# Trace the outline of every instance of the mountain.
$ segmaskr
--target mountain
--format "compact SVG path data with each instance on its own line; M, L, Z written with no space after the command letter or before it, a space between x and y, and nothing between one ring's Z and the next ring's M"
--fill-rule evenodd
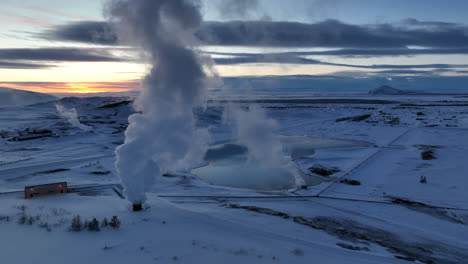
M381 86L368 92L368 94L377 95L402 95L421 94L425 94L422 92L413 91L407 90L403 90L392 87L387 85L382 85L384 86Z
M8 88L0 87L0 107L9 107L24 106L39 103L58 100L60 98L47 94L34 92L22 90Z

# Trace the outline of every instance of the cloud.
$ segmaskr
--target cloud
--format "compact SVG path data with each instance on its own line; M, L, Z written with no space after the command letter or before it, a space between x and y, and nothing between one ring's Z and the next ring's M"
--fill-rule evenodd
M36 49L28 48L20 48L18 49L0 49L0 68L7 69L41 69L55 67L55 65L48 63L36 63L36 61L50 62L54 61L67 62L113 62L126 61L123 59L115 57L106 50L87 48L34 48Z
M311 24L307 24L294 22L248 21L214 22L208 22L204 26L198 33L199 38L208 45L237 46L255 46L278 47L387 47L402 46L402 42L377 34L373 34L366 28L359 26L345 24L334 20L327 20L327 21Z
M409 26L429 27L457 27L460 26L456 23L439 21L421 21L417 19L413 18L408 18L404 20L403 19L402 24Z
M409 48L384 48L376 49L378 48L358 49L338 49L318 51L309 51L289 52L267 53L239 53L217 52L205 52L208 54L215 55L238 56L270 55L273 56L310 56L314 55L331 56L354 57L369 57L392 56L403 56L426 55L432 55L441 54L445 55L454 54L468 54L468 48L427 48L423 49Z
M433 75L438 73L443 72L451 71L453 69L446 69L426 70L418 70L402 69L399 69L395 70L385 70L381 71L373 72L373 74L389 74L394 75L392 74L401 75Z
M319 60L309 59L297 56L291 56L287 54L269 54L265 55L261 54L255 54L251 55L238 56L226 58L213 58L213 60L216 64L221 65L245 64L250 63L279 63L300 64L325 64Z
M65 12L62 11L57 9L40 6L34 6L10 3L9 5L19 8L21 8L33 11L45 13L46 14L58 16L70 19L79 20L95 20L95 18L93 18L85 16L81 16Z
M346 67L358 68L363 69L402 69L425 68L447 69L454 68L468 68L468 64L421 64L401 65L385 64L363 65L339 63L334 63L326 62L314 59L309 59L297 56L285 54L273 54L275 55L267 54L248 54L250 55L237 56L225 58L213 58L214 62L219 65L232 65L236 64L259 63L265 64L270 63L302 64L317 65L324 65Z
M100 49L84 48L20 48L18 49L0 49L0 60L17 60L40 61L62 61L85 62L99 62L122 61L122 59L114 57L110 53L105 50Z
M363 66L359 65L349 66L352 67L360 68L375 69L409 69L418 68L422 69L429 68L446 69L457 68L468 68L468 64L422 64L402 65L394 65L382 64L380 65L373 65Z
M93 21L80 21L51 28L40 35L42 38L49 39L53 39L63 41L68 41L88 43L108 45L117 45L117 37L115 33L111 28L109 24L105 22Z
M4 24L7 23L19 24L24 25L42 27L49 26L53 25L48 21L44 20L22 15L17 15L1 14L0 19L0 23Z
M468 48L468 29L465 25L451 23L430 21L426 22L413 19L409 19L401 23L389 24L356 25L343 23L337 20L327 20L312 24L293 22L263 21L239 21L217 22L205 22L196 34L204 45L238 46L290 47L318 47L341 48L405 48L412 45L439 48ZM52 28L44 33L41 37L65 41L72 41L110 45L117 45L117 38L110 26L105 22L88 22L77 22Z
M405 47L411 45L438 47L468 47L467 29L460 26L434 26L429 29L425 28L413 28L388 24L362 25L356 25L346 24L336 20L328 20L313 24L309 24L290 22L254 21L208 22L197 35L207 44L214 45L267 46L292 47L327 47L350 48L376 48Z
M222 0L216 2L216 6L220 14L225 17L229 18L236 17L245 18L250 16L254 12L258 10L259 4L258 0Z
M0 61L0 68L7 69L42 69L46 68L55 67L54 65L46 64L26 63L21 63L5 61Z

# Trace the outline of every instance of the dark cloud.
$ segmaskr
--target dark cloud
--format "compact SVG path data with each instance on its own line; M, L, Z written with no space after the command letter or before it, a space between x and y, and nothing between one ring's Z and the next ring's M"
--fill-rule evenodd
M216 64L221 65L245 64L250 63L260 63L264 64L269 63L302 64L310 64L325 65L356 68L365 69L411 69L415 68L422 69L432 68L437 69L464 68L468 68L468 64L423 64L401 65L380 64L374 65L359 65L355 64L335 63L326 62L318 60L305 58L296 56L286 55L282 54L273 56L268 54L267 55L259 54L252 54L248 55L234 57L218 58L213 59Z
M410 26L429 27L458 27L459 25L460 24L450 22L436 21L421 21L414 18L409 18L404 20L403 20L402 24L404 24Z
M0 49L0 60L16 60L39 61L62 61L85 62L98 62L121 61L121 59L114 57L109 53L101 49L75 48L37 48L33 49L23 48L17 49Z
M89 43L108 45L117 45L117 37L109 24L105 22L93 21L81 21L79 22L75 22L68 24L55 27L42 33L41 36L46 39L52 39L64 41L69 41Z
M0 49L0 68L7 69L41 69L55 67L56 65L44 63L36 63L37 61L50 62L64 61L69 62L110 62L123 61L122 59L114 57L108 52L106 50L85 48L37 48L33 49L23 48L17 49Z
M221 65L243 64L254 63L278 63L301 64L325 64L319 60L309 59L297 56L292 56L285 54L276 54L272 55L270 54L265 55L261 54L254 54L256 55L239 56L223 58L214 58L213 60L216 64Z
M199 38L208 45L265 46L294 47L326 47L349 48L403 48L411 45L435 47L468 47L468 39L467 28L460 26L447 26L441 25L428 28L420 27L416 28L387 24L365 25L356 25L346 24L336 20L328 20L313 24L309 24L290 22L252 21L210 22L206 23L198 33Z
M425 70L401 69L395 69L378 71L374 71L369 74L376 75L385 76L404 75L423 76L440 76L445 73L457 73L465 75L468 73L468 70L459 70L451 68L439 68L435 69Z
M237 46L300 47L321 47L356 48L372 48L376 49L387 48L398 48L402 49L412 45L439 48L468 48L468 30L466 26L451 23L437 22L423 22L416 20L408 20L404 23L396 24L354 25L346 24L336 20L327 20L322 22L311 24L292 22L254 21L205 22L196 34L203 44L208 45ZM66 41L73 41L111 45L117 44L117 38L107 23L103 22L78 22L57 27L46 32L43 37ZM410 26L417 23L418 27Z
M442 71L438 69L434 70L410 70L403 69L399 70L386 70L374 72L372 73L379 74L395 74L399 75L404 74L409 74L414 75L412 74L423 75L431 75L442 72L446 72L447 70L448 69L443 69Z
M346 24L336 20L328 20L311 24L292 22L254 21L204 22L196 34L202 44L207 45L263 47L280 47L289 48L294 47L311 48L315 47L338 48L320 51L265 53L221 53L211 52L210 55L230 55L228 56L214 56L215 63L219 65L228 65L252 63L275 63L328 65L354 68L359 69L413 71L424 69L439 70L446 69L453 72L450 68L467 68L467 65L436 64L412 65L357 65L326 62L306 57L316 55L323 55L348 57L405 56L441 54L468 54L468 27L460 24L436 21L421 21L414 19L408 19L399 23L391 24L356 25ZM105 22L91 22L78 22L60 26L43 33L41 36L49 39L109 45L117 45L118 40L111 27ZM247 3L237 3L242 12L253 6ZM424 49L408 48L408 46L424 46ZM92 54L99 56L109 57L108 55Z
M341 49L335 50L313 51L288 52L270 53L238 53L216 52L207 52L208 54L215 55L240 56L254 56L258 55L285 56L287 55L292 56L308 56L317 55L332 56L355 57L365 57L388 56L402 56L425 55L430 55L443 54L447 55L452 54L468 54L468 48L427 48L423 49L405 48L383 48L379 49L373 48L368 49Z
M361 66L355 65L350 67L362 68L373 69L415 69L413 68L423 69L432 68L437 69L441 69L462 68L468 68L468 64L422 64L402 65L396 65L381 64L377 65Z
M202 29L197 34L200 39L207 44L211 45L234 46L260 46L283 47L403 47L402 39L396 38L390 38L387 36L379 34L372 34L369 29L359 26L346 24L333 20L328 20L314 24L308 24L293 22L250 21L212 22L206 23Z
M47 68L54 67L54 65L46 64L26 63L21 63L5 61L0 61L0 68L7 69L42 69Z

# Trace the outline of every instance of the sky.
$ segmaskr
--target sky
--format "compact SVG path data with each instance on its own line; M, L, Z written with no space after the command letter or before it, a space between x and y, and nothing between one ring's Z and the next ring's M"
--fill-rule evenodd
M201 0L200 6L204 21L200 29L195 33L203 55L213 58L215 71L222 77L309 76L322 76L374 80L420 80L430 84L435 80L447 80L457 89L463 89L468 70L468 0L295 0ZM118 92L138 90L139 80L149 68L144 59L134 50L121 44L103 14L105 1L89 0L73 1L51 0L0 0L0 86L55 94L74 93Z

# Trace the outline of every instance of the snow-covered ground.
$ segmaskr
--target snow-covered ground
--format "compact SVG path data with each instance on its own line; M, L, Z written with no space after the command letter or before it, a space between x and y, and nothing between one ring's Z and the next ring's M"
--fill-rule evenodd
M468 153L468 98L458 96L418 95L350 95L341 97L281 98L264 96L259 104L281 125L276 134L287 136L305 136L312 139L319 139L309 156L295 157L294 161L301 173L313 183L308 189L260 190L215 186L188 172L158 177L143 212L132 212L128 201L120 197L119 181L114 170L114 149L123 142L128 115L132 112L130 98L69 98L22 107L0 108L0 263L25 263L31 261L45 263L325 263L466 263L468 258L468 182L466 157ZM222 122L223 102L214 100L207 109L198 111L199 125L209 127L212 145L234 141L230 127ZM72 193L25 200L23 190L25 186L66 180ZM102 227L100 232L70 232L71 219L77 215L86 220L119 217L121 228ZM81 123L93 129L84 129L57 113L56 103L67 109L75 109ZM359 142L359 144L333 144L343 142ZM427 182L420 183L423 175Z

